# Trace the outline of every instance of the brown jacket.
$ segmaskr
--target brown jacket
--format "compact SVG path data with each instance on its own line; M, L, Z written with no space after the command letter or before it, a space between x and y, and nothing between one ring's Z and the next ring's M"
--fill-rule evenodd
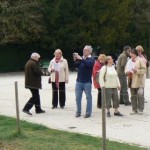
M25 67L25 88L38 89L42 88L41 79L41 75L43 74L38 64L38 62L32 59L29 59L26 64Z

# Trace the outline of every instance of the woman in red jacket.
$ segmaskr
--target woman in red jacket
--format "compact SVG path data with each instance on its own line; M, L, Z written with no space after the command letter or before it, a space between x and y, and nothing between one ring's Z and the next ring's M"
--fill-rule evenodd
M95 63L93 67L93 73L92 71L93 78L93 82L95 89L96 87L98 91L97 104L97 108L101 108L102 104L101 103L101 90L100 85L98 80L100 79L98 79L100 70L105 63L106 59L106 55L104 54L100 54L98 58L95 62Z

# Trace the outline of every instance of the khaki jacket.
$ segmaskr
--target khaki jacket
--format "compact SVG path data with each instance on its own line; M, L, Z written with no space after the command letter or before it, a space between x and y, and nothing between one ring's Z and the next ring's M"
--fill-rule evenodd
M134 66L137 70L137 72L136 73L132 73L132 77L131 88L135 88L144 87L145 86L145 82L144 78L146 71L146 65L145 64L140 57L137 57L135 62L135 66ZM128 69L127 70L127 66L125 69L125 73L126 73Z

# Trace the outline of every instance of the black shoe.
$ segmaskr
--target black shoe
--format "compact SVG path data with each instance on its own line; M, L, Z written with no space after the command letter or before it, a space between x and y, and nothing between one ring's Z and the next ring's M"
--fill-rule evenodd
M127 106L131 105L131 103L132 102L128 101L124 103L126 107Z
M120 104L124 104L124 102L122 101L120 101Z
M107 117L111 117L111 116L110 112L107 112Z
M97 108L101 109L101 106L99 105L98 104Z
M52 109L56 109L58 107L54 106L53 105Z
M119 112L113 114L116 116L124 116Z
M41 111L36 111L37 114L44 113L46 112L43 110L39 110Z
M29 115L31 115L33 114L29 112L31 111L22 110L23 112Z
M84 118L88 118L92 115L88 114L87 114L84 116Z
M82 115L78 113L74 116L76 117L77 117L77 118L81 116Z

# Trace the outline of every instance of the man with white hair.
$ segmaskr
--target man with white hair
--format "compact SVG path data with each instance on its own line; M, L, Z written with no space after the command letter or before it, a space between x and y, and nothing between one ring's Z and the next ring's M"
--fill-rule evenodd
M40 68L38 63L40 58L40 55L37 53L33 53L32 52L31 57L27 62L25 66L25 88L28 88L31 92L32 96L26 104L23 109L23 112L29 114L27 115L32 115L29 110L33 107L34 104L35 106L35 111L37 114L41 113L45 113L45 111L41 109L40 99L39 90L40 89L42 88L41 81L41 75L43 75L43 73Z
M77 76L75 89L76 101L77 110L76 113L76 117L80 117L81 115L81 102L83 90L85 92L86 96L87 104L86 109L86 113L84 117L85 118L89 118L91 116L92 110L92 93L91 95L92 82L91 78L92 76L92 72L93 66L95 61L93 57L91 57L92 49L92 47L88 45L86 45L83 50L83 55L82 57L78 55L74 58L74 64L77 69Z
M148 69L149 65L147 57L145 53L144 54L144 49L141 45L137 45L139 46L136 46L136 49L138 53L138 55L144 63L146 65L147 69L147 71L144 75L143 79L143 83L145 83L146 79L146 73L148 73ZM147 102L146 100L145 103ZM144 97L144 99L145 99L145 98Z

